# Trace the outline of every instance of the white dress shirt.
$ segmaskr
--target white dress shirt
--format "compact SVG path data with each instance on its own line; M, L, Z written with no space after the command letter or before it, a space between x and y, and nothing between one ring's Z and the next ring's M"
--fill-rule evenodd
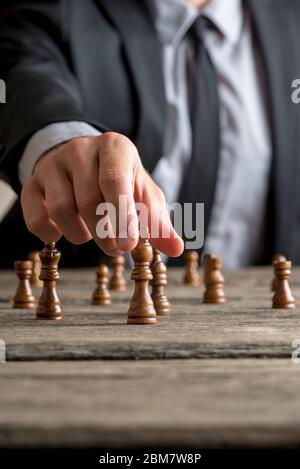
M249 15L243 11L241 0L218 0L208 5L205 12L222 32L223 37L212 31L207 33L206 44L212 60L217 70L220 102L221 150L215 199L205 244L205 251L214 253L222 257L226 267L237 267L260 261L265 241L265 226L272 154L270 130L267 115L260 56L255 52Z
M234 267L251 264L259 260L260 249L263 245L263 235L270 168L271 164L271 142L260 72L260 60L253 47L250 21L242 5L242 0L212 0L201 10L216 26L218 30L207 30L205 38L206 46L216 69L220 102L220 121L221 135L220 158L214 206L205 242L204 250L221 256L226 267ZM159 38L162 43L163 67L167 105L167 121L164 145L164 152L153 172L152 176L165 193L168 203L176 201L181 186L183 173L191 158L192 144L192 131L190 123L188 94L189 88L187 69L191 58L189 42L185 35L200 12L181 0L147 0ZM97 130L85 123L75 122L50 124L38 132L28 142L19 166L20 179L22 183L31 175L34 164L41 154L55 145L61 143L77 136L100 135Z

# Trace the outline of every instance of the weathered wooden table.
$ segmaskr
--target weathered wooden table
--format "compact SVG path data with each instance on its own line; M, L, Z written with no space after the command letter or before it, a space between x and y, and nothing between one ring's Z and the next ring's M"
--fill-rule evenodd
M227 302L224 306L202 305L202 288L187 287L182 284L183 271L169 268L169 285L167 291L172 304L172 316L159 319L156 326L127 326L126 321L127 309L132 290L131 283L126 294L113 294L113 305L106 307L97 307L89 305L96 278L92 270L63 271L59 287L65 310L65 320L57 322L37 322L32 311L13 310L10 303L17 283L13 272L0 272L0 338L6 342L7 363L0 365L0 446L19 446L118 447L160 446L209 448L214 447L300 447L300 365L292 362L292 342L300 336L300 306L293 311L272 310L270 286L272 272L270 267L225 273ZM292 282L293 292L300 305L300 270L294 269Z

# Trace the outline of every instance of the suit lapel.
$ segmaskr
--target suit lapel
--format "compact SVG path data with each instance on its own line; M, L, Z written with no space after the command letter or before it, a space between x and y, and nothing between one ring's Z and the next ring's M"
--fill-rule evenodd
M139 0L129 0L125 2L121 0L97 0L98 4L105 12L115 26L122 39L125 57L137 96L137 102L138 114L135 141L141 155L144 165L148 171L152 171L163 152L163 142L165 130L166 100L164 89L164 85L161 52L161 47L149 14L143 1Z
M299 173L299 128L300 120L299 107L292 103L291 96L292 91L291 86L292 81L299 76L300 67L296 65L298 54L296 49L297 41L296 28L290 11L283 1L258 0L247 0L254 23L254 30L263 59L266 75L266 85L269 92L270 118L274 153L273 176L271 191L271 195L275 218L274 249L288 253L292 248L292 224L296 215L299 186L295 176Z

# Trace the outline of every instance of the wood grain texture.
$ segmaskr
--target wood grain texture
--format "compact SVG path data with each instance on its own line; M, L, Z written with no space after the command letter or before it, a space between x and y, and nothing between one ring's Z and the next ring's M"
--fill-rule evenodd
M0 401L0 446L16 446L123 447L183 447L190 446L198 448L225 447L300 447L300 380L299 365L293 365L291 360L248 359L234 360L216 360L125 361L117 362L99 361L87 362L37 362L9 363L0 367Z
M262 269L249 269L244 271L224 272L227 301L225 305L202 305L203 286L198 288L183 285L182 281L184 273L181 269L168 269L169 282L167 290L168 297L172 305L172 314L168 317L159 317L158 322L154 327L127 325L127 311L133 285L129 281L129 289L124 293L113 292L113 304L109 306L90 306L90 299L95 283L95 272L90 270L64 271L58 289L64 305L65 319L59 322L36 322L33 312L12 310L11 303L16 281L12 272L0 273L0 338L7 342L7 360L62 360L107 359L118 360L129 359L224 358L257 357L286 358L290 357L292 340L300 336L300 306L293 310L272 310L272 295L270 291L270 283L273 275L271 267ZM300 271L294 268L291 284L296 301L300 299Z
M0 272L0 339L6 341L8 363L0 366L0 446L51 447L192 447L201 448L224 447L300 447L300 365L293 364L291 358L293 340L300 337L300 307L293 310L272 310L272 295L270 288L272 268L224 272L227 303L223 305L202 305L203 288L182 285L183 269L169 269L168 296L172 305L172 314L168 317L159 317L156 326L130 326L126 324L128 306L133 286L129 280L129 289L124 293L113 293L113 304L109 306L91 306L90 301L95 284L95 272L90 270L62 271L58 289L64 305L65 319L59 322L38 322L31 311L12 310L11 304L16 282L13 272ZM300 270L294 268L291 286L296 300L300 301Z

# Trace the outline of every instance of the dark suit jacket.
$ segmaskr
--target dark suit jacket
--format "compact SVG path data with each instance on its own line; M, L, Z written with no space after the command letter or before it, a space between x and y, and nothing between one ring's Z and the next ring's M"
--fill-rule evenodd
M164 131L166 119L166 107L161 58L161 48L148 12L143 0L53 0L47 1L15 2L16 6L2 9L0 17L0 78L7 81L7 104L0 105L0 168L16 189L20 190L17 174L17 164L26 143L32 134L42 127L52 122L71 120L82 120L90 123L101 130L110 129L127 135L137 146L145 167L151 172L162 153ZM260 49L263 60L266 91L269 106L273 148L273 169L270 183L269 238L268 254L282 252L295 261L300 261L300 107L291 102L291 82L300 76L300 2L296 0L246 0L251 13L255 35L255 46ZM217 167L206 170L205 160L201 162L201 174L195 171L200 162L193 158L189 170L190 175L197 175L201 187L201 181L208 181L199 201L199 194L189 194L189 200L205 202L208 208L206 224L208 224L215 186ZM11 232L4 223L11 244Z

